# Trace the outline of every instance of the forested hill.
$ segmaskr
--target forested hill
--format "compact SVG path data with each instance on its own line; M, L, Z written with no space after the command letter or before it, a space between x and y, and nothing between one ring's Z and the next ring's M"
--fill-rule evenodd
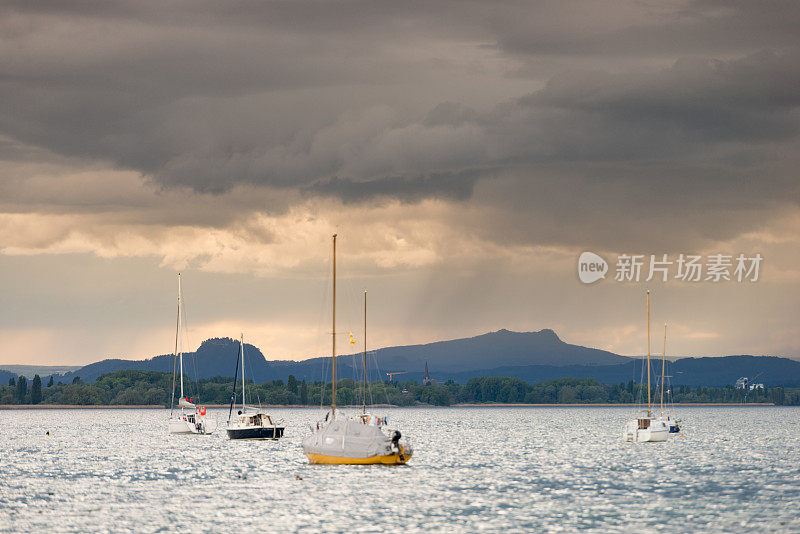
M553 365L614 365L629 362L630 358L605 351L565 343L551 330L546 329L536 332L514 332L502 330L470 338L451 340L419 345L382 348L370 353L382 371L405 371L414 377L417 372L421 378L426 362L431 372L446 375L503 366ZM286 380L290 374L308 380L320 380L329 370L329 360L326 356L299 361L267 361L261 351L252 345L246 344L247 372L256 382L279 379ZM216 338L204 341L195 353L188 353L183 361L187 375L193 378L205 378L213 376L232 376L239 343L229 338ZM66 383L78 376L84 381L92 381L102 374L126 369L172 372L173 355L163 355L144 360L107 359L55 378ZM343 376L354 376L352 368L353 359L344 354L338 361Z
M419 345L383 348L377 351L380 361L399 370L420 371L424 368L425 362L429 362L429 368L446 370L450 372L484 369L488 367L535 365L552 365L556 366L579 365L613 365L629 362L630 358L605 351L566 343L559 338L553 330L545 329L535 332L514 332L504 329L474 337Z
M551 330L521 333L502 330L474 337L419 345L382 348L370 353L370 377L384 380L386 372L404 371L400 379L421 381L427 362L431 377L442 382L450 380L463 384L475 376L503 376L520 378L531 383L565 377L595 378L603 383L610 384L641 379L641 359L634 359L609 352L565 343ZM668 373L673 384L721 386L734 383L738 377L758 377L757 381L769 386L800 386L800 362L784 358L758 356L727 356L723 357L683 358L669 364ZM267 360L258 347L246 343L247 376L257 383L276 380L287 380L290 375L311 382L330 376L330 357L320 357L299 361ZM238 351L238 341L227 338L215 338L204 341L196 352L187 354L184 360L185 375L193 379L233 375ZM94 363L72 372L54 377L57 382L69 383L77 377L86 382L94 381L100 375L121 370L139 370L173 372L173 355L163 355L145 360L110 359ZM339 377L357 377L352 365L360 365L360 358L346 355L337 358Z
M184 354L184 374L190 378L206 378L214 376L233 376L239 349L239 341L228 338L212 338L203 342L196 352L192 352ZM78 377L85 382L95 381L101 375L123 370L141 370L173 373L174 357L171 353L141 360L108 359L93 363L63 375L55 375L55 380L67 383ZM248 366L248 376L253 371L252 378L258 382L270 379L266 370L266 361L260 350L255 346L245 343L244 347Z
M757 377L756 382L771 386L781 386L800 387L800 362L786 358L738 355L734 356L694 358L683 358L667 363L667 371L672 385L693 385L722 386L734 384L739 377ZM644 363L643 359L637 359L621 365L601 366L535 366L499 367L451 374L447 377L462 384L476 376L511 376L534 382L566 377L594 378L603 383L610 384L632 380L642 380ZM660 376L660 360L655 360L652 367L653 377Z
M18 377L17 373L12 372L0 369L0 385L4 385L8 384L13 379L14 381Z

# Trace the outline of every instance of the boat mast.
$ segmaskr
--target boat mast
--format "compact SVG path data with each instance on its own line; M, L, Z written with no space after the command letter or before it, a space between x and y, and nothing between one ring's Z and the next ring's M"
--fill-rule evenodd
M246 410L245 391L246 391L245 368L244 357L243 336L242 332L240 339L240 345L242 364L242 373L243 377L242 386L243 390L242 409L243 415Z
M333 234L333 260L332 264L333 268L332 277L333 280L332 285L333 289L332 306L332 398L331 411L332 415L335 415L336 403L336 330L336 323L336 242L337 234Z
M367 350L366 335L367 313L367 292L365 289L364 294L364 341L363 364L363 406L362 413L365 414L366 412L366 405L367 383Z
M184 398L183 375L182 345L181 317L182 299L181 273L178 273L178 327L176 337L178 341L177 344L178 355L180 367L180 389L181 399Z
M173 374L170 413L172 415L174 404L175 382L175 378L178 355L178 338L180 327L180 273L178 273L179 286L177 306L176 326L175 347L174 351L173 368Z
M233 408L235 404L235 391L237 382L240 356L240 352L238 352L237 352L237 357L235 370L234 377L233 389L231 398L231 402L229 412L228 422L229 424L232 413ZM242 347L240 346L240 351Z
M650 375L651 371L650 366L650 300L650 292L651 291L647 290L647 380L648 404L647 417L650 418L651 416L651 379Z
M664 329L664 341L662 357L662 367L661 382L660 403L660 407L661 415L663 418L663 402L664 390L665 368L666 339L667 325L665 322Z

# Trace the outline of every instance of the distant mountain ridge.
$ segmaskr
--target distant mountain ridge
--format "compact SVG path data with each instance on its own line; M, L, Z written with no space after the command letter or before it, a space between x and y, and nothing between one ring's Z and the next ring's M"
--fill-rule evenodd
M204 341L196 352L184 353L184 374L191 379L200 379L215 376L233 376L239 348L239 342L229 338L212 338ZM103 374L124 370L141 370L167 372L173 372L174 359L173 354L165 354L142 360L108 359L93 363L62 375L55 380L70 381L77 377L84 381L93 381ZM260 371L266 361L260 350L255 346L245 343L245 352L247 359L248 367L247 371L249 376L251 364Z
M427 361L431 372L452 373L483 369L490 363L506 366L537 365L609 365L627 363L631 359L606 351L568 344L559 339L553 330L547 329L536 332L512 332L504 329L474 337L408 346L388 347L373 351L381 369L386 371L405 370L411 372L423 370ZM257 382L287 378L291 374L300 379L321 380L330 368L330 357L318 357L300 361L267 361L259 349L253 345L245 344L248 377ZM213 376L233 376L239 343L229 338L213 338L203 342L195 353L187 353L184 359L184 370L189 377L207 378ZM76 375L85 381L92 381L103 374L120 370L146 370L172 372L173 355L167 354L144 360L108 359L93 363L63 375L60 380L72 380ZM337 362L343 377L352 376L352 355L340 355Z
M790 359L771 356L758 356L736 355L732 356L693 358L681 358L667 364L669 384L676 386L718 386L733 385L739 377L753 377L760 375L756 381L768 387L777 386L800 387L800 362ZM450 378L461 384L472 378L480 376L509 376L516 377L531 383L560 378L594 378L605 384L647 380L642 368L645 364L642 359L632 359L627 363L619 365L595 366L578 365L562 366L541 366L497 367L453 374ZM653 371L654 376L660 376L660 362L656 361ZM416 373L409 378L421 377L423 373Z
M402 369L424 366L428 361L430 370L447 369L467 371L486 367L487 362L510 366L527 365L611 365L629 362L630 358L599 349L590 348L564 343L552 329L544 329L537 332L515 332L504 329L469 338L436 342L427 344L384 348L379 350L380 359Z
M16 380L19 376L15 373L7 370L0 369L0 385L8 385L10 380L12 379Z
M452 379L462 383L476 376L513 376L531 382L568 377L593 377L607 384L641 379L641 359L623 356L607 351L570 344L561 340L553 330L545 329L535 332L515 332L504 329L473 337L417 345L390 347L370 351L370 377L385 379L385 371L406 371L398 379L421 380L427 362L431 376L441 381ZM728 357L682 358L668 364L673 384L698 385L730 385L740 376L753 376L762 373L758 381L768 385L800 385L800 362L779 357L727 356ZM285 380L292 374L299 380L316 381L328 379L330 375L330 357L317 357L299 361L267 360L257 347L245 343L248 378L258 383L270 380ZM233 376L239 342L229 338L214 338L204 341L195 353L187 353L184 359L184 370L190 378L208 378L214 376ZM93 363L63 375L55 375L55 381L72 381L77 375L84 381L94 381L99 375L120 370L145 370L173 372L173 355L167 354L144 360L109 359ZM357 354L337 357L338 375L343 378L357 377L352 365L361 365ZM377 374L372 361L377 361L381 375Z
M32 379L37 373L41 376L48 376L52 374L61 374L82 368L80 365L73 366L65 365L61 366L51 365L23 365L17 364L15 365L0 365L0 371L6 371L17 376L26 376L27 379Z

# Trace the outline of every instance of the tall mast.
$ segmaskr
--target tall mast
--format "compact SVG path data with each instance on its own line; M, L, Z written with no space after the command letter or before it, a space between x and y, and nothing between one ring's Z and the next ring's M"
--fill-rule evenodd
M366 335L367 313L367 292L365 289L364 294L364 341L363 364L363 408L362 413L366 414L366 405L367 383L367 346Z
M242 384L243 392L242 397L243 395L242 402L242 412L244 413L246 410L246 405L245 394L246 390L245 371L244 355L243 338L243 332L240 338L240 346L242 362L242 370L243 380Z
M665 322L664 329L664 341L662 357L662 368L661 381L660 404L660 409L661 415L663 418L663 402L664 390L665 368L666 339L667 325Z
M649 419L651 415L651 379L650 375L651 371L650 366L650 301L650 292L651 291L647 290L647 374L648 408L647 415Z
M235 404L235 391L237 382L239 366L240 354L242 346L240 344L240 350L237 354L236 366L235 368L233 388L230 407L229 412L228 422L229 424L232 413L233 408Z
M335 415L336 403L336 242L337 234L333 234L333 270L332 277L333 281L332 285L333 289L332 306L332 400L331 409L332 415Z
M180 327L180 273L178 273L179 284L179 288L177 306L176 325L175 344L173 364L173 368L172 387L170 412L171 416L174 405L175 381L176 368L177 366L178 352L178 338Z
M184 399L183 376L182 344L181 314L182 304L182 297L181 274L178 272L178 325L177 334L178 344L177 342L178 350L178 355L180 366L180 389L181 399Z

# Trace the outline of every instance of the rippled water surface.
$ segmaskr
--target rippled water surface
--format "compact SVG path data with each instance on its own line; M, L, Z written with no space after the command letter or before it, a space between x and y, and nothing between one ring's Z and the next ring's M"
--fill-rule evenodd
M734 532L757 529L800 532L800 408L754 407L680 408L677 414L685 420L683 434L660 444L634 444L622 442L622 424L632 413L630 408L492 408L388 409L392 422L411 438L416 453L408 466L309 466L299 445L321 410L277 409L270 411L285 421L286 437L278 442L228 441L223 430L212 436L171 436L166 433L168 412L160 410L29 410L0 412L0 531L211 531L496 531L653 530ZM223 423L228 411L214 412Z

